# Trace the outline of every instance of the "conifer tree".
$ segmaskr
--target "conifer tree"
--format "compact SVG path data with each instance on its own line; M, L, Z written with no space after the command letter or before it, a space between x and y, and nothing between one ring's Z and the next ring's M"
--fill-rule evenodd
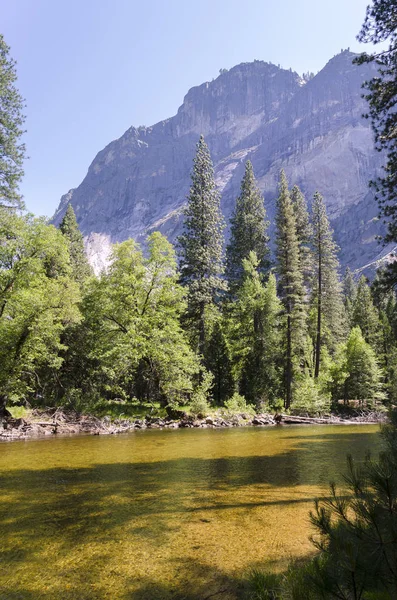
M269 257L268 238L266 231L269 224L266 220L266 212L263 199L257 186L251 161L246 161L245 172L241 185L241 191L236 203L233 215L231 219L231 233L226 255L226 275L231 295L235 296L237 289L241 286L243 277L243 259L248 257L250 252L255 252L258 260L260 273L264 274L269 266Z
M232 396L235 390L235 384L232 369L232 364L230 350L220 320L215 323L206 351L206 368L213 374L213 381L211 391L216 405L221 405Z
M282 346L280 326L281 304L277 296L277 288L275 274L270 275L265 285L261 282L257 259L252 252L248 259L243 260L246 276L243 284L239 291L240 310L246 314L243 320L246 336L241 340L246 346L246 353L243 360L240 387L240 391L250 403L254 403L258 405L263 401L271 405L280 397L281 386Z
M357 293L357 285L355 281L352 273L349 267L347 267L343 279L342 286L346 315L350 327L354 326L353 325L353 308L355 301Z
M360 327L365 340L368 343L375 349L381 352L382 348L381 339L381 325L379 317L379 313L373 302L371 291L365 276L361 276L357 286L356 298L353 305L352 318L352 325L356 327Z
M202 135L197 146L192 175L192 183L185 213L184 230L178 241L181 273L181 283L188 287L188 317L194 331L196 344L200 354L204 356L208 329L207 325L208 309L218 300L221 293L226 287L221 277L224 271L223 262L223 235L224 223L220 208L220 198L215 186L213 167L209 151Z
M316 321L315 330L315 378L319 377L321 358L321 350L327 333L330 346L340 340L342 335L344 314L341 290L338 274L337 246L333 240L333 233L330 227L323 198L317 191L314 196L313 207L313 235L312 239L314 262L313 302L315 310Z
M291 200L293 206L296 219L296 228L299 247L300 262L301 268L303 274L305 287L307 292L309 290L312 267L312 255L311 248L312 228L306 200L305 197L298 186L294 185L290 192Z
M69 202L66 212L59 227L59 228L62 233L68 240L70 245L69 246L70 259L74 278L80 285L92 274L92 270L89 264L85 253L83 237L78 226L73 208Z
M23 126L25 119L22 113L23 105L23 100L15 86L17 77L14 60L9 57L9 48L0 33L0 208L8 210L12 208L22 209L24 205L18 188L23 174L23 163L25 156L25 146L20 140L23 133Z
M286 323L285 390L285 407L289 409L292 399L292 389L296 359L300 357L303 348L306 329L304 306L304 295L303 276L300 263L299 242L297 232L296 218L288 187L288 183L284 171L281 171L279 189L279 196L277 202L276 227L276 253L277 263L276 268L279 278L278 282L281 299L283 303Z
M340 345L337 351L335 363L331 370L333 382L333 393L334 399L338 399L342 397L346 401L351 399L363 401L374 401L385 399L383 380L383 374L375 353L371 345L366 342L359 327L354 327L351 331L346 343Z

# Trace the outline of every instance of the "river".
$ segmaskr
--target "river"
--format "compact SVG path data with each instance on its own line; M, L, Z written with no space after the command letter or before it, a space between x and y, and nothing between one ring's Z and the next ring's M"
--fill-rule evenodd
M251 568L260 565L275 570L284 568L291 559L311 555L313 548L308 538L312 530L307 516L315 498L327 496L329 480L341 481L348 452L361 461L369 448L376 455L380 447L379 427L360 425L356 426L285 426L269 428L237 428L221 430L187 430L145 431L117 436L78 436L0 443L0 599L74 599L195 600L207 598L226 600L237 598L236 587L240 577Z

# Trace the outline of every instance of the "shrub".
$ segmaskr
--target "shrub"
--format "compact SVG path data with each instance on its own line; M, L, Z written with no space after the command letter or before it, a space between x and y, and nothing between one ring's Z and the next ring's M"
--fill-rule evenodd
M300 414L305 413L311 416L322 414L329 412L331 407L331 394L324 391L320 385L312 377L306 376L305 378L297 382L294 394L294 401L291 407L291 413Z
M245 397L241 395L236 392L230 399L225 402L225 407L227 412L231 414L239 414L243 413L250 414L255 414L255 410L253 406L246 403Z
M190 413L200 418L202 418L206 416L210 410L210 391L212 387L213 383L213 376L209 371L204 371L202 375L202 379L200 383L195 390L192 395L190 403Z

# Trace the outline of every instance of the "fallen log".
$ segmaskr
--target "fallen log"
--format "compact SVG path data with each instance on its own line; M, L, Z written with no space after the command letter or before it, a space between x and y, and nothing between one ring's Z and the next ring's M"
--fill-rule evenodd
M332 417L327 418L315 417L307 417L291 415L282 414L282 419L281 423L288 424L344 424L348 425L365 424L370 424L379 422L375 420L371 421L363 421L351 420L353 421Z

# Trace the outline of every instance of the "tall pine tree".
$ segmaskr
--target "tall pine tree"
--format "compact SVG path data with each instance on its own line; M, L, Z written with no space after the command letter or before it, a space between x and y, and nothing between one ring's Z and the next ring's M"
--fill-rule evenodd
M244 273L242 260L248 258L250 252L255 252L259 263L259 270L263 275L269 267L269 257L268 238L266 231L269 224L266 220L266 212L263 199L256 183L252 164L248 160L245 167L245 173L241 185L241 191L236 203L233 215L231 219L231 233L226 255L226 275L231 295L234 296L242 283Z
M220 319L218 319L215 324L207 346L205 366L213 374L212 393L216 406L222 405L227 399L231 398L235 390L235 384L232 370L231 353L223 329Z
M279 289L284 308L286 327L285 331L286 339L285 364L285 409L289 408L292 401L293 382L297 363L303 350L306 329L304 305L304 295L303 276L300 261L300 257L296 218L288 187L288 183L284 171L281 171L279 189L279 196L277 202L276 227L276 252Z
M14 60L9 57L9 48L0 33L0 209L4 210L25 208L19 190L19 184L23 175L23 163L25 156L25 145L20 141L23 134L23 126L25 118L22 112L23 108L23 100L15 85L17 77Z
M382 351L381 334L381 324L378 310L375 306L373 301L370 287L365 276L361 276L358 282L356 296L353 306L352 315L352 325L355 327L360 327L361 331L366 342L370 344L375 350Z
M293 206L296 219L296 227L299 249L300 264L303 275L306 293L308 293L311 281L312 267L313 269L311 246L312 228L306 200L305 197L298 186L294 185L290 192L291 199Z
M74 211L70 203L69 203L65 214L59 227L62 233L69 240L69 247L70 259L74 278L80 285L92 274L92 270L88 262L84 247L83 237L79 229Z
M313 301L316 319L315 332L315 378L319 377L321 360L321 352L325 339L325 333L329 333L329 342L334 343L341 339L343 329L344 311L340 284L338 274L337 246L333 240L333 233L330 227L323 198L317 191L313 201L313 236L312 240L314 257Z
M357 290L357 285L354 279L354 277L349 267L347 267L344 275L342 285L345 309L348 322L350 328L354 326L352 321L353 315L353 306L356 298Z
M240 391L250 403L254 403L259 407L262 402L272 405L280 396L280 392L282 376L282 344L280 327L281 303L277 296L276 277L271 273L266 284L262 283L255 254L251 253L248 258L243 260L246 276L238 295L238 309L242 318L243 330L240 343L245 345L245 353L242 363L240 386Z
M198 143L192 174L192 183L185 213L184 229L183 233L179 238L179 251L181 278L181 282L188 287L188 317L193 330L198 352L204 356L208 333L207 321L209 309L219 298L220 294L226 287L222 277L224 271L223 260L223 236L224 222L220 208L220 198L215 186L213 167L209 151L202 135Z

